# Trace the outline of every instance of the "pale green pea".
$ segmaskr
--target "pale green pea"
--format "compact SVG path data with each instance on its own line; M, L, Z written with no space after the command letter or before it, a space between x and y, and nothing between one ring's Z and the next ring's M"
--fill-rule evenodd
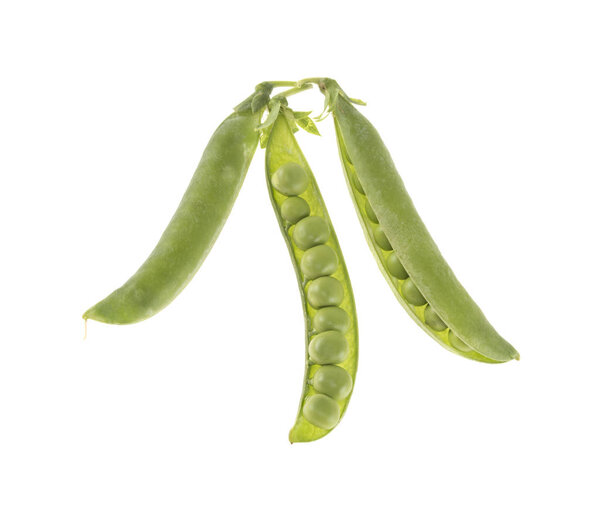
M467 352L471 351L471 349L468 345L455 335L453 331L451 330L450 329L448 336L449 341L451 346L458 350L462 352Z
M364 189L357 176L355 175L353 178L353 180L354 186L359 193L364 195L365 194Z
M303 167L296 163L292 162L288 162L280 167L273 175L271 178L272 183L276 190L285 195L290 196L300 195L307 189L309 181L308 176Z
M446 330L447 326L429 304L425 309L424 315L425 319L425 323L433 329L437 331L441 331Z
M344 290L340 281L332 277L325 276L316 279L309 284L307 290L307 298L309 303L313 308L317 308L338 305L342 302L344 295Z
M306 250L317 245L325 243L330 238L330 230L326 221L321 216L308 216L297 223L293 232L293 239L295 244L302 250Z
M346 149L344 149L344 156L347 162L351 165L353 164L353 163Z
M320 367L313 376L312 383L313 387L319 392L327 395L337 400L345 398L350 394L352 387L352 379L349 373L341 367L333 365L328 365Z
M294 224L306 217L310 214L310 208L307 202L302 198L294 196L285 199L281 205L281 215L288 223Z
M301 271L307 280L314 279L323 276L327 276L333 274L336 270L338 266L338 259L334 250L330 247L326 245L319 245L307 250L302 257L300 264Z
M374 239L378 246L382 249L386 251L391 251L392 247L386 235L380 226L374 229Z
M320 308L315 314L312 321L313 327L317 332L321 332L329 330L336 330L342 333L347 332L350 327L350 317L346 311L336 306L330 306L328 307ZM326 278L318 278L321 279L328 279Z
M408 278L408 274L404 268L396 254L392 253L387 257L386 261L386 265L388 270L391 275L399 279L403 280Z
M349 351L348 343L343 334L337 331L325 331L313 337L309 344L308 350L310 359L317 364L337 364L342 362L347 358Z
M303 409L303 415L309 422L318 427L328 430L333 428L338 422L340 418L341 411L338 403L328 396L321 394L316 394L308 397L305 402Z
M402 294L407 301L412 304L416 306L420 306L426 303L425 299L419 290L411 279L407 279L402 285L401 290Z
M365 212L368 218L374 223L379 223L379 221L373 210L371 205L367 199L365 202Z

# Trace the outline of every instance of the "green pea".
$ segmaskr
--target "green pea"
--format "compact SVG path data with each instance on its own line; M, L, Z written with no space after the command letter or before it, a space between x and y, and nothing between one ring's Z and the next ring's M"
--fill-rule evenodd
M325 276L316 279L309 284L307 290L307 298L310 305L314 308L318 308L338 305L342 302L344 295L344 290L342 284L336 278Z
M294 224L306 217L310 214L310 208L307 202L302 198L294 196L285 199L281 205L281 215L288 223Z
M374 231L374 239L378 246L382 249L386 251L392 250L392 247L386 235L381 227L377 227Z
M333 274L336 270L338 266L338 258L334 250L330 247L326 245L318 245L307 250L302 257L300 264L301 271L308 280Z
M446 330L447 326L429 304L425 309L424 315L425 317L425 323L433 329L437 331L441 331Z
M365 204L365 212L368 218L374 223L379 223L379 221L372 208L371 204L366 199Z
M312 385L318 392L323 393L337 400L345 398L350 394L352 387L352 379L349 373L341 367L333 365L328 365L320 367L313 377Z
M285 195L289 196L300 195L308 188L309 179L307 174L303 167L296 163L292 162L288 162L280 167L273 175L271 178L272 183L276 190Z
M293 232L293 239L296 245L302 250L306 250L317 245L325 243L330 238L330 230L326 221L321 216L308 216L297 223Z
M364 189L357 176L355 175L353 179L354 186L359 193L364 195L365 194Z
M337 331L325 331L314 336L309 344L308 350L310 359L317 364L337 364L342 362L347 358L349 351L348 343L343 334Z
M353 163L346 149L344 147L343 153L344 151L344 156L347 162L351 165L353 165Z
M401 290L402 294L407 301L412 304L416 306L420 306L426 303L425 299L414 283L411 279L407 279L402 285Z
M471 349L468 345L455 335L453 331L451 330L450 329L448 336L449 341L451 346L458 350L459 351L463 352L467 352L471 351Z
M350 318L346 311L336 306L330 306L328 307L320 308L315 314L312 321L313 327L317 332L321 332L329 330L336 330L342 333L347 332L350 327ZM321 279L329 279L327 278L320 278L315 281Z
M408 278L408 274L404 268L396 254L392 253L387 257L386 261L386 265L388 270L391 275L399 279L403 280Z
M305 402L303 409L303 415L309 422L318 427L328 430L333 428L338 422L340 418L341 412L340 408L337 402L328 396L320 394L316 394L308 397Z

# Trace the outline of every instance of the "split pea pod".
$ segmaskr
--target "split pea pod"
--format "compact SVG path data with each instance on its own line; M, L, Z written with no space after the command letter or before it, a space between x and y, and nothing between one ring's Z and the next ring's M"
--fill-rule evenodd
M416 210L397 171L390 155L376 129L353 105L334 80L321 80L318 85L326 95L334 120L339 151L348 185L368 242L383 273L399 301L418 324L445 348L464 357L484 362L497 363L519 358L518 352L495 330L458 280L443 257Z
M263 110L253 113L248 106L244 111L234 112L222 122L211 137L188 187L177 209L154 249L146 260L126 283L84 313L83 317L111 324L130 324L150 318L169 304L190 281L208 254L219 234L232 208L258 144L258 134L256 130Z
M302 394L296 421L289 436L291 442L309 442L325 436L336 426L347 408L354 384L358 358L358 332L353 292L340 248L317 183L284 115L280 113L273 124L266 147L266 177L271 201L295 269L302 299L306 329L306 362Z

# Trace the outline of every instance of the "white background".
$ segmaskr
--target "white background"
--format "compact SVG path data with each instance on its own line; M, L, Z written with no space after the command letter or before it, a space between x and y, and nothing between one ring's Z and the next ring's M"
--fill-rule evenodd
M308 517L505 518L560 517L597 518L600 457L598 411L600 389L598 207L600 160L600 12L596 1L231 2L3 2L0 11L0 228L0 518L304 518ZM177 205L212 131L259 81L322 75L335 77L349 94L369 102L363 111L383 135L419 211L449 263L496 328L521 351L522 361L495 366L473 363L444 351L418 328L395 300L368 250L343 181L330 119L319 125L324 137L298 136L328 204L352 278L360 322L361 354L355 393L346 416L336 430L317 443L289 445L286 435L295 417L303 377L304 345L302 311L294 274L264 187L263 151L259 149L229 221L195 279L173 304L148 322L120 328L91 322L84 342L81 312L127 279L152 248ZM289 100L298 109L321 110L322 96L316 90Z

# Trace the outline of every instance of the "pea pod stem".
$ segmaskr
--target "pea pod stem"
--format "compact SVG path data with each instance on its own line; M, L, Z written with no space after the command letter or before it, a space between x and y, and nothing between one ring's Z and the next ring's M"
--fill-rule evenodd
M297 85L274 96L273 99L278 98L286 98L295 95L304 91L312 88L312 84L307 83L302 85Z
M298 82L296 81L265 81L260 83L255 87L257 90L263 88L264 85L269 85L275 88L276 87L293 87L297 86Z

